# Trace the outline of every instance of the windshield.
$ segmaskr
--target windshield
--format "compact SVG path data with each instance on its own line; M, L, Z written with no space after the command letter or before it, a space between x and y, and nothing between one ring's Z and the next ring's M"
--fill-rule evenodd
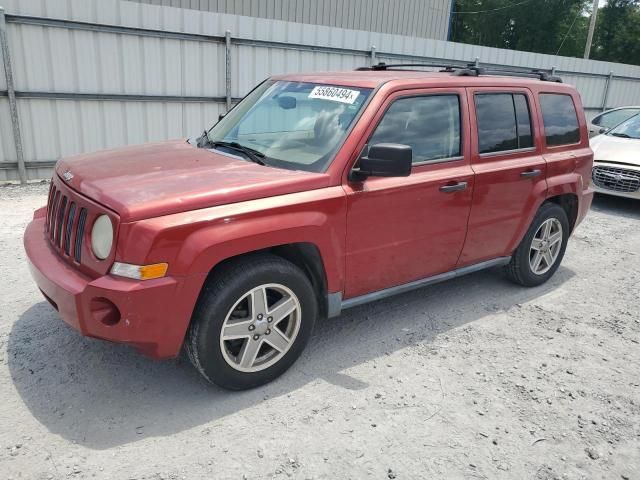
M625 138L640 139L640 114L636 114L636 115L625 121L611 130L606 134L610 135Z
M227 152L241 156L240 148L251 149L265 165L290 169L320 172L325 170L345 138L349 128L371 92L371 89L327 85L303 82L281 81L266 81L246 97L207 133L209 145L225 150L225 144L234 146Z
M607 128L611 128L616 126L622 122L635 115L640 112L640 109L624 108L625 109L616 110L602 114L595 124L602 127Z

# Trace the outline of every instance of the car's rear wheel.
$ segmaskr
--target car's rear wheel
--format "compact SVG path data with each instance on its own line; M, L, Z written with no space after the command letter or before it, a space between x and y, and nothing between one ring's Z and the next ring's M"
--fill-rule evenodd
M515 282L525 286L536 286L545 282L555 273L564 255L570 231L569 223L564 209L557 204L548 202L542 205L521 243L514 253L511 260L506 269L509 278Z
M300 355L310 336L317 313L317 301L312 287L306 275L297 267L284 259L270 255L253 255L222 267L206 285L195 312L186 343L187 351L192 362L204 377L213 383L226 388L238 390L255 387L273 380L289 368Z

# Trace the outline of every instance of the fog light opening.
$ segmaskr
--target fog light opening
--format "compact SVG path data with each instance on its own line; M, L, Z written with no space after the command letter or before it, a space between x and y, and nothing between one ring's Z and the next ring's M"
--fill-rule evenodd
M113 326L120 322L121 316L120 311L114 303L105 298L94 298L91 302L91 312L94 319L108 326Z

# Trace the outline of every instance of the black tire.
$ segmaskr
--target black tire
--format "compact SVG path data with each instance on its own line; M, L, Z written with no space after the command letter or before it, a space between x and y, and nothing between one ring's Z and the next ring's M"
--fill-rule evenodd
M221 267L205 285L193 315L185 343L185 348L192 364L207 380L221 387L233 390L241 390L256 387L269 382L281 375L297 360L310 338L317 315L317 299L310 281L300 269L289 261L270 254L256 254L239 259ZM272 365L262 370L254 372L243 372L233 368L225 359L219 342L226 316L239 299L247 292L258 286L274 283L285 286L295 294L303 313L300 317L299 329L291 345L282 358Z
M524 286L531 287L537 286L547 281L555 272L559 266L563 258L566 248L568 238L570 234L570 228L566 213L563 208L554 203L546 202L539 209L522 241L514 253L510 262L506 268L508 278L514 282ZM529 261L532 243L535 235L542 224L547 220L553 218L557 219L560 223L562 227L562 241L558 255L550 269L542 274L536 274L532 269Z

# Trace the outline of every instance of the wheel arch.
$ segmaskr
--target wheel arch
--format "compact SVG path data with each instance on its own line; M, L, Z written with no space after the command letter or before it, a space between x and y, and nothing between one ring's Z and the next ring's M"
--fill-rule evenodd
M566 173L567 174L553 176L548 179L548 189L545 202L554 203L562 207L566 214L569 221L570 229L571 233L577 224L584 193L583 177L576 172Z
M579 199L576 193L565 185L564 190L552 192L547 196L539 198L519 229L517 235L513 238L508 251L511 255L522 241L540 209L546 203L553 203L559 205L565 212L569 221L570 229L571 234L577 222L579 211Z
M288 261L297 266L307 277L311 283L317 298L319 311L320 315L326 316L328 312L327 297L328 299L328 288L327 273L320 249L315 243L309 242L296 242L294 243L282 244L240 253L224 259L212 266L203 285L203 289L207 283L228 265L251 256L263 254L271 254Z
M565 193L559 195L553 196L546 199L546 202L554 203L560 206L565 212L567 216L569 223L571 233L572 232L576 224L579 208L578 196L574 193Z

